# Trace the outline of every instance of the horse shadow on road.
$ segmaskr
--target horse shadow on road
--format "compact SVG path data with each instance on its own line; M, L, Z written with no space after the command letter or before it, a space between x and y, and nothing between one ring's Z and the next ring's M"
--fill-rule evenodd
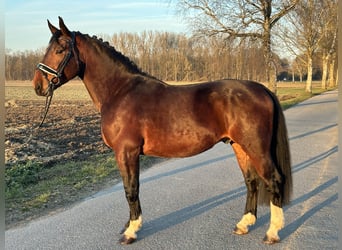
M299 228L309 219L313 216L323 208L330 205L338 199L337 191L329 197L323 201L319 203L314 203L312 207L299 217L295 220L286 225L279 233L280 238L283 240L287 238L292 234ZM337 183L339 177L335 176L307 193L293 200L290 205L284 207L284 212L286 216L286 211L295 206L301 204L306 201L316 196L333 185ZM268 213L258 219L256 224L250 229L252 230L256 229L268 223L269 223L270 214Z
M145 222L142 229L139 233L139 237L142 239L150 236L156 233L167 229L177 225L197 216L202 214L216 207L229 202L242 196L246 196L246 189L243 185L231 191L227 192L221 194L181 209L171 213L165 215L150 221Z
M158 174L146 177L141 178L140 180L140 184L148 183L159 179L169 177L177 174L180 173L192 170L198 168L206 166L210 164L231 158L235 157L235 154L228 154L230 155L226 155L219 157L211 159L198 163L186 166L168 171L162 172ZM91 196L90 198L93 198L115 192L122 191L123 187L123 183L121 181L120 183L108 189L104 190L101 191Z

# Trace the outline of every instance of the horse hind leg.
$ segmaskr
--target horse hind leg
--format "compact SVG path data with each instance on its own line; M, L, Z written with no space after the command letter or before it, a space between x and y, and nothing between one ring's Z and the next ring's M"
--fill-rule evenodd
M239 165L244 177L247 190L247 195L245 209L244 214L241 220L235 225L234 233L240 235L247 234L249 230L249 227L255 224L257 217L258 188L259 184L259 178L252 165L250 159L243 149L242 149L240 145L236 143L233 143L232 146L236 155Z
M261 202L269 202L270 206L270 216L271 214L269 230L268 229L264 238L264 243L269 244L273 244L279 242L280 240L278 233L284 226L285 222L282 206L283 204L284 192L283 188L284 186L284 182L283 178L279 173L270 157L267 158L259 165L264 167L260 168L257 168L258 174L263 180L263 182L259 189L260 198Z
M271 216L270 225L263 240L265 244L271 244L278 243L280 240L280 236L279 238L278 232L284 227L285 221L282 207L273 204L272 200L270 203Z
M269 230L268 229L264 238L264 243L268 244L272 244L276 243L280 241L280 236L279 238L278 232L284 227L285 223L284 215L282 207L283 201L283 192L282 188L283 184L283 179L274 167L273 173L271 174L270 183L266 185L266 189L270 194L270 216L271 214Z
M248 154L243 150L239 144L233 142L232 146L238 159L238 162L244 176L247 189L247 196L245 210L243 217L237 224L234 231L235 234L247 234L250 226L255 224L257 216L257 203L259 202L263 203L267 202L270 203L271 216L269 228L264 239L264 243L271 244L279 242L280 240L278 233L284 226L285 222L282 206L283 200L283 179L277 170L270 156L262 159L260 158L256 161L252 161Z
M236 225L235 230L234 228L234 233L239 235L246 234L249 232L249 227L255 224L257 217L257 211L258 189L258 178L253 172L253 171L248 170L245 177L245 182L247 189L247 195L245 209L244 214L242 218Z

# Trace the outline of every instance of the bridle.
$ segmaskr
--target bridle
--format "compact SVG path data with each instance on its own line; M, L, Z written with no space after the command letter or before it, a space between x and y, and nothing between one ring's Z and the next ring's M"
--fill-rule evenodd
M68 44L68 51L65 55L63 59L60 63L56 70L47 65L43 63L39 63L36 67L36 69L40 70L45 78L49 83L48 86L47 93L49 93L46 98L44 115L42 120L38 128L40 128L44 122L50 106L53 95L54 90L64 84L65 83L61 83L61 79L63 75L63 72L73 54L78 68L78 74L80 73L81 69L79 60L78 55L76 52L75 41L75 32L71 32L71 39L64 39ZM49 75L53 76L49 81L48 76Z
M70 60L73 54L75 56L75 60L77 65L79 69L78 69L80 72L80 65L78 55L76 52L75 45L75 32L71 32L71 39L64 39L68 44L68 51L59 65L56 70L47 65L43 63L40 63L35 67L42 72L44 76L49 82L49 90L53 91L53 90L62 85L61 80L61 78L63 74L64 69ZM52 80L48 80L47 76L52 74L53 78L50 79Z

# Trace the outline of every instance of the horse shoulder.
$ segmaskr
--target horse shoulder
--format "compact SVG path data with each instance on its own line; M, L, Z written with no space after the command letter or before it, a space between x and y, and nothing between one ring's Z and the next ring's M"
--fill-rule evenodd
M101 131L102 137L106 145L110 147L114 150L119 147L123 144L126 143L130 144L137 143L140 141L138 133L138 116L133 114L136 113L135 105L128 100L123 100L120 102L117 101L112 104L106 104L102 105L101 114Z

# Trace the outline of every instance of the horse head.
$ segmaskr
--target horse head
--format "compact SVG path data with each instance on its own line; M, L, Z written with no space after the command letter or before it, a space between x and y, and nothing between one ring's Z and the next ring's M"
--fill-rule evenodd
M48 21L48 26L52 34L50 41L42 61L37 65L33 80L33 85L37 94L41 96L51 96L54 90L61 86L78 75L80 71L80 62L78 57L78 53L76 45L76 34L68 29L64 23L63 19L59 17L59 29L54 26Z

